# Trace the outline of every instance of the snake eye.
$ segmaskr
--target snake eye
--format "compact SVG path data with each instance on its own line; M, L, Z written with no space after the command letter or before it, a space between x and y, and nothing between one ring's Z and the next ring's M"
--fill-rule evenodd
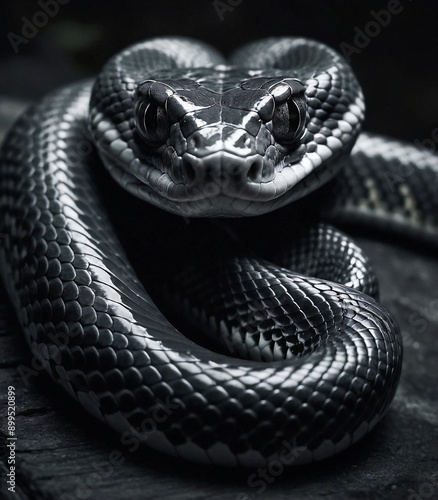
M275 107L272 118L272 128L275 139L281 144L285 146L290 146L302 137L305 129L306 117L306 102L304 92L304 86L296 80L291 79L280 82L272 86L269 90L275 101Z
M150 147L155 147L165 143L170 133L171 122L163 106L160 105L151 98L138 101L135 111L135 124L138 131Z
M272 119L273 133L277 141L282 144L288 146L301 138L304 130L305 122L305 107L299 101L289 98L286 102L276 105L275 111Z

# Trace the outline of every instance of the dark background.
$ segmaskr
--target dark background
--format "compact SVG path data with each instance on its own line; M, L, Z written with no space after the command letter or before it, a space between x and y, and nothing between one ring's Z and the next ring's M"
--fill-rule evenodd
M42 374L31 378L27 386L17 370L17 366L29 364L30 357L4 294L0 289L0 414L5 415L5 387L11 384L16 387L18 414L18 494L9 498L105 498L210 498L215 499L274 498L398 498L419 499L438 498L437 469L437 416L436 391L438 376L436 365L438 314L436 284L438 273L436 254L429 249L411 248L361 238L361 242L375 263L380 280L382 300L400 324L405 344L404 370L398 393L387 416L368 437L348 451L323 463L286 471L269 483L262 495L247 483L251 471L219 469L191 465L145 449L131 454L120 444L119 437L88 416ZM376 33L372 11L380 13L397 4L398 14L392 14L390 22L351 54L351 63L363 87L367 103L366 129L423 144L436 151L438 147L438 93L438 2L405 0L372 2L322 1L254 1L248 0L200 1L69 1L25 43L19 44L16 54L7 35L21 35L25 16L30 22L41 7L36 1L3 1L0 10L0 135L24 106L59 85L96 74L109 56L128 45L144 38L162 35L183 35L204 39L227 54L241 44L265 36L305 36L320 40L338 49L354 47L358 30ZM2 471L0 490L7 497L4 456L0 464ZM124 463L112 464L109 458L114 450L120 450Z
M31 100L38 97L49 89L76 78L95 74L110 55L128 45L144 38L163 35L182 35L200 38L212 44L227 54L240 45L254 39L269 36L303 36L317 39L339 49L342 43L352 46L358 29L370 33L369 41L360 40L361 48L351 55L351 63L363 87L367 101L367 129L411 140L428 138L437 125L438 36L437 29L438 3L433 1L390 0L377 2L331 1L298 1L288 0L267 1L236 0L154 1L111 1L99 2L71 0L64 5L59 5L59 11L25 44L19 44L17 55L7 37L8 32L21 35L24 16L30 20L41 7L32 0L2 2L4 13L1 17L1 71L0 94ZM378 13L389 8L400 12L392 15L386 27L377 27L371 11Z

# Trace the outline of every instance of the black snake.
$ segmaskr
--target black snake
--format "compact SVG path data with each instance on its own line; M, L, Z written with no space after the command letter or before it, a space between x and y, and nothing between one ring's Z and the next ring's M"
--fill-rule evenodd
M14 125L2 147L0 172L1 274L33 355L45 360L48 373L92 414L122 434L122 443L143 442L160 451L195 461L218 464L253 466L280 458L293 449L295 465L321 459L341 451L365 435L382 418L395 393L401 370L402 346L399 330L386 311L370 295L376 295L375 279L366 257L348 238L319 219L370 223L436 242L438 211L436 205L437 158L430 153L384 138L362 133L349 157L360 131L364 110L362 92L349 66L335 51L319 43L303 39L281 38L254 42L235 52L228 61L203 43L179 38L159 38L132 46L109 61L94 84L84 81L54 92L28 110ZM183 322L186 329L204 330L219 347L198 344L180 333L160 311L170 309L174 323ZM158 285L153 301L144 288L151 274ZM138 198L174 214L161 219L161 212ZM116 182L108 178L101 160Z

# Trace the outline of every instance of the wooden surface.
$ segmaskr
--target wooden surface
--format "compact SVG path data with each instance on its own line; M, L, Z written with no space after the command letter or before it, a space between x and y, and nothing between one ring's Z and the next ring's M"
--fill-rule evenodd
M287 498L308 499L322 497L330 499L349 498L390 498L425 499L438 497L438 469L437 406L438 298L436 290L438 263L432 255L371 241L362 241L375 264L380 277L383 301L397 319L403 332L405 343L404 369L398 392L388 414L371 434L351 449L323 463L278 471L248 470L234 470L195 465L161 455L151 450L140 449L133 452L121 443L117 435L86 414L42 372L23 378L25 367L32 367L31 358L3 292L0 297L0 359L1 415L6 416L6 390L9 385L14 386L16 395L17 477L16 494L8 493L6 481L6 454L3 450L1 492L5 498L28 499L92 499L140 498L205 499ZM5 424L0 431L5 435Z

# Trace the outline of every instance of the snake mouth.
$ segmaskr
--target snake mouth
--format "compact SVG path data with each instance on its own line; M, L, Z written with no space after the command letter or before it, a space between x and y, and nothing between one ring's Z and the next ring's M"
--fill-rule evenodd
M279 164L273 165L269 158L256 155L241 157L225 152L213 153L202 158L187 154L173 162L172 168L167 172L142 161L137 158L128 165L105 151L101 151L111 174L116 181L137 197L175 214L191 217L240 217L257 215L270 212L313 191L332 178L341 166L340 155L331 151L325 155L315 152L306 152L306 146L302 145L283 159Z
M180 162L183 182L170 180L166 190L166 197L173 201L185 201L205 199L209 199L214 203L217 198L233 198L246 201L269 202L281 196L293 187L309 173L300 162L303 156L303 147L288 158L276 164L276 159L266 155L250 155L246 157L239 157L226 152L211 154L201 159L188 154L184 155Z

